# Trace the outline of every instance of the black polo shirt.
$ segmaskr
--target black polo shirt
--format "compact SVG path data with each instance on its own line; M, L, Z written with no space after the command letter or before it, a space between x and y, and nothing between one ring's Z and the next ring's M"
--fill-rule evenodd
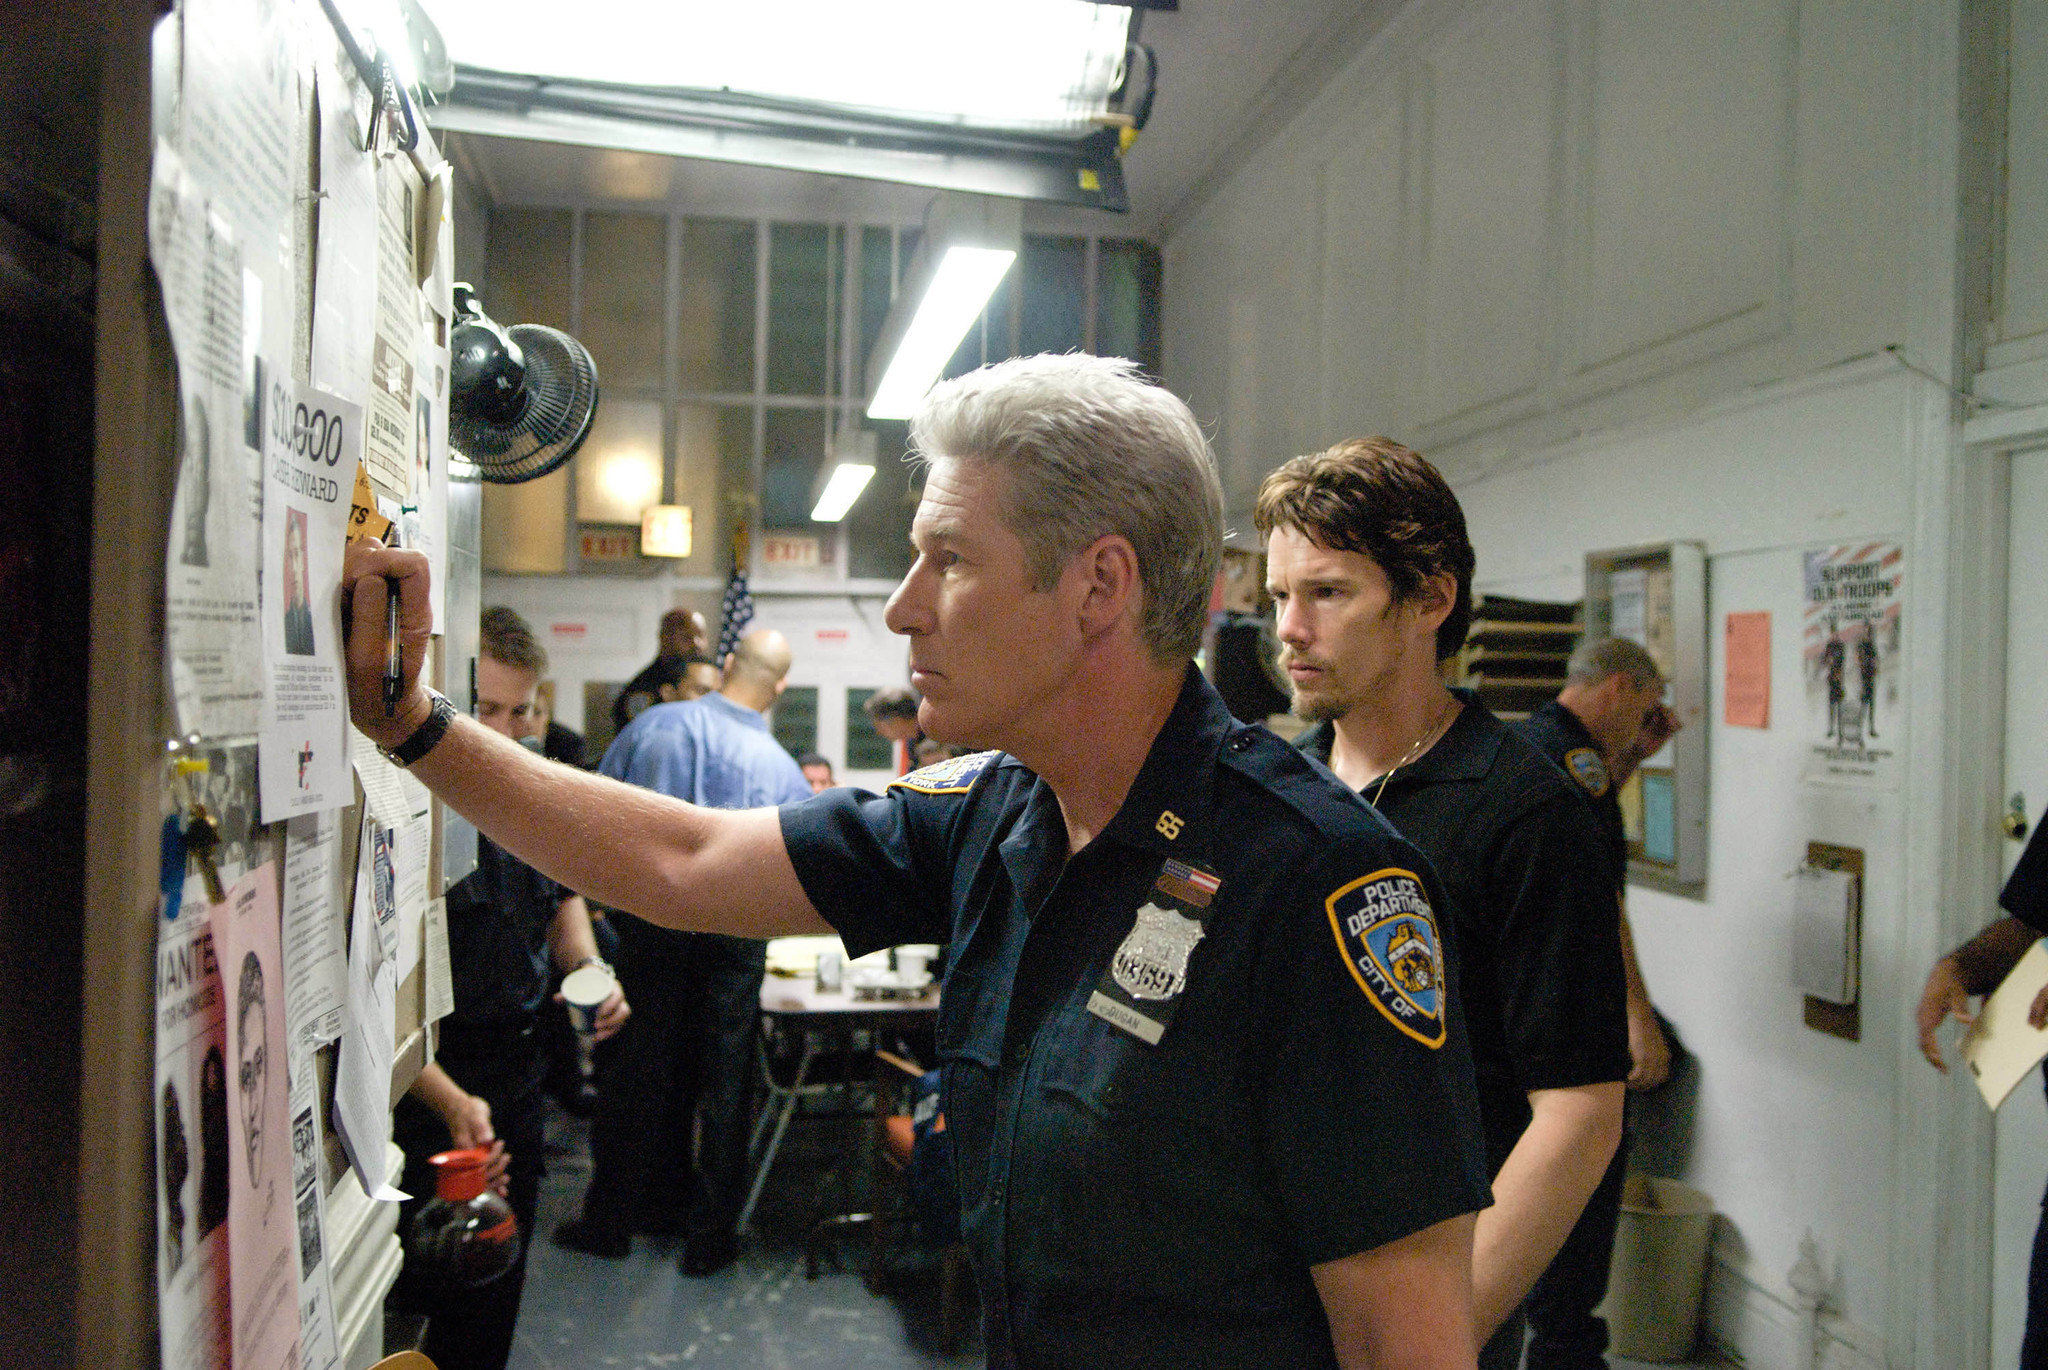
M2036 827L2022 855L2001 892L2000 905L2005 911L2039 931L2048 933L2048 841L2044 841L2042 833L2048 824Z
M1628 859L1627 839L1617 791L1602 751L1581 719L1555 699L1539 707L1525 719L1509 725L1534 744L1588 794L1605 833L1618 888L1625 885Z
M508 1028L520 1032L532 1026L547 995L550 976L548 930L558 908L570 892L479 835L477 868L447 892L448 938L454 1009L444 1022L449 1029Z
M982 1292L992 1365L1152 1368L1335 1367L1334 1351L1309 1266L1380 1246L1489 1201L1465 1032L1433 911L1435 879L1417 853L1324 772L1264 729L1236 724L1208 683L1194 670L1115 818L1073 857L1053 791L1018 761L992 752L924 768L875 796L839 789L781 810L783 835L806 893L856 953L909 940L952 942L938 1040L967 1241Z
M1497 1171L1530 1121L1529 1091L1625 1080L1631 1068L1613 871L1599 823L1583 793L1532 746L1461 689L1464 707L1443 737L1424 756L1392 773L1377 809L1422 850L1442 878L1468 1021L1491 1173ZM1335 730L1327 721L1303 734L1296 743L1318 760L1327 760Z

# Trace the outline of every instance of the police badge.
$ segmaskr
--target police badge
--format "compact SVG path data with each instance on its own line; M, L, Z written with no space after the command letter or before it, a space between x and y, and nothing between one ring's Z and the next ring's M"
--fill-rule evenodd
M1173 998L1185 988L1188 956L1204 935L1202 924L1149 901L1138 909L1134 926L1113 957L1111 967L1114 982L1134 999L1154 1001Z
M1215 873L1195 864L1169 859L1164 864L1149 898L1137 910L1133 927L1116 950L1087 1003L1088 1011L1148 1044L1157 1045L1169 1027L1186 986L1189 958L1205 934L1203 918L1223 883Z

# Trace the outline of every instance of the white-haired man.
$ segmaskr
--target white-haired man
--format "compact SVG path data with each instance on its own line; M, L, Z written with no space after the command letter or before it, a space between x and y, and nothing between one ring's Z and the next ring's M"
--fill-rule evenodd
M1472 1367L1471 1216L1488 1199L1469 1058L1423 861L1363 806L1271 733L1237 724L1191 664L1221 546L1221 499L1212 459L1188 408L1123 362L1069 355L1013 360L941 385L924 401L910 434L929 467L912 534L917 557L885 615L906 636L923 726L933 738L994 748L905 776L879 797L841 788L776 810L712 811L543 764L460 720L410 679L430 635L423 558L365 546L349 559L352 698L377 739L494 838L569 884L659 923L752 936L837 930L855 952L906 942L950 941L951 965L938 1035L967 1243L982 1293L991 1364L1038 1367ZM402 595L406 701L388 724L378 703L387 576Z

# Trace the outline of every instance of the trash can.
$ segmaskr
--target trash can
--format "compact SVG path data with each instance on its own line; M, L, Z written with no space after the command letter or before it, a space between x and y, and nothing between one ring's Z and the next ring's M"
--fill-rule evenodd
M1694 1349L1712 1231L1714 1204L1706 1193L1677 1181L1631 1173L1626 1179L1607 1293L1598 1311L1608 1325L1612 1354L1636 1360L1667 1362L1686 1359Z

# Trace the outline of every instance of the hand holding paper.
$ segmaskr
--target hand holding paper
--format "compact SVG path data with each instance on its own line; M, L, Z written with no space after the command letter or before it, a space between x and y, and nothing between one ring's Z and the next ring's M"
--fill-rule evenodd
M1961 1052L1989 1106L1995 1110L2020 1080L2048 1054L2048 947L2036 941L1983 1006L1964 1041ZM1923 1051L1927 1046L1927 1034L1923 1032ZM1966 1014L1956 1015L1968 1022Z

